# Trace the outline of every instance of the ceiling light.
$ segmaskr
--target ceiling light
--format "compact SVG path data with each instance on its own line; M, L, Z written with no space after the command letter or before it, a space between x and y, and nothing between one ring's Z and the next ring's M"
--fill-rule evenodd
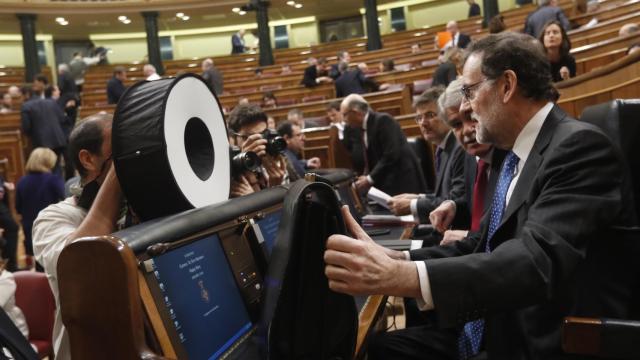
M232 10L233 12L238 13L242 10L241 9L237 7L234 7Z
M242 10L237 14L241 15L245 15L246 13L247 12Z
M296 3L294 7L299 9L300 8L304 7L303 6L302 4L298 3L297 5Z
M128 19L127 16L121 15L123 16L119 16L118 19L120 21L124 21Z
M190 19L190 17L188 16L183 16L182 19L184 21L186 21Z
M62 22L66 21L64 17L58 17L54 20L57 22Z
M290 6L294 6L296 4L295 1L290 0L289 2L288 0L286 4Z
M68 21L64 20L66 21L62 21L58 23L63 26L64 26L68 25Z
M131 22L131 20L130 19L126 19L122 21L124 24L130 24Z
M185 16L184 13L180 12L175 14L177 15L176 16L181 18Z

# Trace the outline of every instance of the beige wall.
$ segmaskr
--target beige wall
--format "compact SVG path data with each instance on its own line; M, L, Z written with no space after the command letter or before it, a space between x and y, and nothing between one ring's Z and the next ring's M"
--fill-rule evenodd
M175 36L173 43L174 58L178 59L183 58L228 55L231 53L231 37L235 31L229 32L214 33L191 35ZM253 46L256 39L252 34L247 31L244 38L246 46Z
M306 22L308 23L293 24L288 27L289 45L291 47L300 47L318 44L319 42L319 35L318 26L317 22Z
M22 43L21 41L4 41L0 40L0 65L11 66L24 66L23 54Z
M407 21L407 29L420 28L429 25L436 25L445 23L450 20L459 20L466 19L468 14L468 5L466 1L454 0L447 0L443 1L432 2L408 6L408 10L405 10L405 17Z
M133 38L129 39L115 39L107 40L101 39L97 40L93 40L96 46L101 46L110 49L108 56L109 62L114 63L120 63L138 61L142 61L147 54L147 46L145 38Z

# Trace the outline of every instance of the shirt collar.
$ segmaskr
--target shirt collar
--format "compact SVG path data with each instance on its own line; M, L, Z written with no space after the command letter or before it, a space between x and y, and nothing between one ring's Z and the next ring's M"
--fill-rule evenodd
M443 150L447 147L446 146L448 140L452 133L452 131L449 131L445 136L443 140L436 146Z
M521 131L514 143L512 150L519 158L518 168L522 167L526 161L532 149L538 135L544 122L554 105L550 102L549 102L539 110L529 121Z
M369 116L369 112L366 112L364 118L363 122L363 126L362 127L365 132L366 132L367 128L367 124Z

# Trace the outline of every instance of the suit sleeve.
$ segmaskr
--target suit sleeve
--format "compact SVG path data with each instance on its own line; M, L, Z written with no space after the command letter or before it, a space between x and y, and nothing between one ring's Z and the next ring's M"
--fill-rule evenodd
M449 193L438 196L432 193L423 198L418 199L417 204L417 208L421 224L422 223L427 223L429 214L432 211L444 201L450 199L456 201L464 197L465 193L464 167L465 157L465 150L458 146L452 154L453 157L449 163L451 168L450 171L450 179L451 183L449 187Z
M571 30L569 21L562 10L559 7L558 10L557 17L559 22L561 23L564 30L567 31Z
M379 114L377 119L373 120L381 123L380 124L375 135L377 142L376 142L383 151L383 153L373 169L371 170L369 175L371 176L375 183L382 183L386 173L392 172L397 162L400 161L400 157L402 148L402 141L403 135L398 123L387 114Z
M21 111L21 123L22 131L26 134L30 136L31 136L32 132L32 125L31 112L29 107L24 105L22 106Z
M585 260L587 243L591 240L598 241L597 234L612 224L621 214L621 180L623 176L619 159L615 155L610 142L602 133L591 130L583 131L578 130L559 143L549 145L553 152L538 171L522 209L514 217L526 212L526 218L516 230L515 237L501 240L491 253L479 252L460 258L441 258L426 260L437 317L441 326L455 326L476 318L485 317L488 313L504 312L545 302L572 288L576 269Z
M305 69L303 78L302 83L305 87L317 87L316 78L312 72L313 72L313 67L309 67Z

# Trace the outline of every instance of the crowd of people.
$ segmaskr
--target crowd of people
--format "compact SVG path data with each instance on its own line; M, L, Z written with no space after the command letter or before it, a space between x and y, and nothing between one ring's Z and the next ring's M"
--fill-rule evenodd
M561 355L559 328L564 315L598 315L624 318L630 315L629 293L608 291L581 268L590 244L604 240L611 226L632 227L639 225L625 181L628 175L611 141L600 130L569 118L555 103L559 96L553 84L576 76L576 60L570 55L569 21L555 0L542 0L540 7L526 18L523 34L508 31L501 15L490 20L491 35L476 40L461 32L455 20L447 23L447 38L429 88L412 100L421 136L412 145L393 116L375 110L363 95L390 87L372 80L366 63L353 63L348 50L339 51L333 64L323 57L310 59L299 84L311 90L322 84L334 84L336 99L326 103L326 121L306 117L300 109L289 110L286 120L270 117L266 111L281 106L273 91L264 92L258 105L242 97L226 116L229 143L241 154L254 153L259 160L257 166L233 168L230 197L239 197L295 181L324 165L318 157L304 158L305 130L324 125L335 127L354 167L356 190L363 196L374 186L391 196L387 205L394 215L411 215L419 223L433 225L420 235L426 247L408 252L391 250L374 243L346 209L343 213L350 236L333 234L327 241L325 272L332 290L353 295L383 294L405 298L407 329L377 335L370 343L368 359L534 358L543 359ZM37 269L47 273L54 295L58 298L57 261L63 248L79 237L109 234L127 224L122 191L111 160L111 114L94 114L75 125L86 68L105 59L101 56L88 58L76 53L69 63L58 66L58 86L50 85L47 76L37 75L31 87L9 89L2 97L1 112L15 111L15 102L21 103L21 124L33 147L26 165L27 174L15 185L0 178L0 227L3 261L0 265L0 287L17 268L16 254L18 226L8 210L5 193L15 191L27 255L35 258ZM209 57L201 62L202 78L215 95L225 95L223 73ZM116 65L106 87L108 103L116 105L126 89L127 69ZM53 339L57 359L70 359L69 339L57 311ZM24 323L9 296L1 297L2 305L19 327ZM233 54L247 52L243 29L232 36ZM378 72L396 72L393 59L381 59ZM148 82L162 78L149 63L142 70ZM469 17L479 15L479 6L470 0ZM639 28L625 25L619 36L627 36ZM292 74L291 66L283 64L281 74ZM65 180L75 179L75 183L65 192ZM408 52L424 51L415 43ZM255 78L265 75L257 68Z

